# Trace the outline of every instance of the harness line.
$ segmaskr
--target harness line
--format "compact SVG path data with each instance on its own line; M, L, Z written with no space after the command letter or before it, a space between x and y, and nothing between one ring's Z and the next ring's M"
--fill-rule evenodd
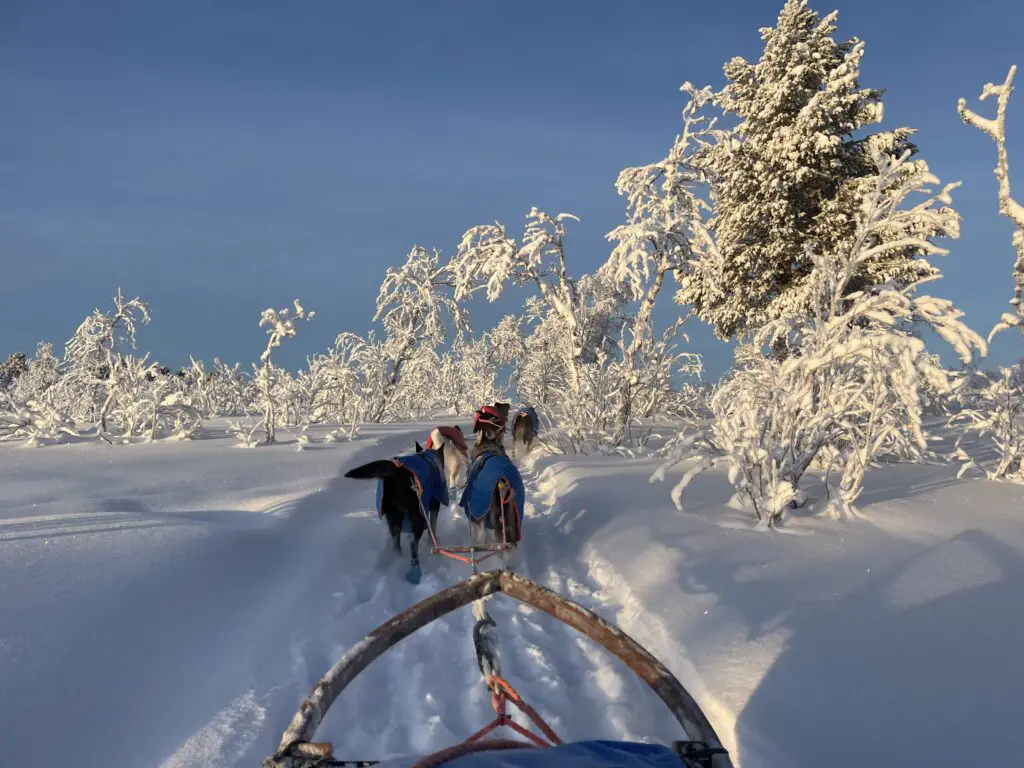
M535 709L523 700L519 693L501 675L491 675L486 681L492 695L492 706L497 714L493 721L460 743L424 757L415 764L412 768L436 768L455 758L478 752L530 748L547 748L562 745L562 741L551 727ZM525 714L543 735L543 737L516 723L508 713L506 705L508 701ZM504 739L481 741L482 737L499 727L507 727L529 740L529 742Z

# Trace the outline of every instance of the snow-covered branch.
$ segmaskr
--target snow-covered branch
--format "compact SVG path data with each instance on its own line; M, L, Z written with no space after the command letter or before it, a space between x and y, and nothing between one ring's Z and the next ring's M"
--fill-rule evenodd
M1000 213L1010 219L1017 229L1012 238L1017 256L1014 268L1014 295L1010 302L1016 314L1004 313L999 324L992 329L989 339L1000 331L1010 327L1019 327L1024 334L1024 207L1012 197L1009 173L1009 164L1006 147L1006 111L1013 88L1016 65L1012 65L1003 84L997 85L987 82L981 93L980 100L995 96L997 100L997 110L995 119L983 118L968 108L964 98L958 100L958 112L963 122L980 130L992 139L997 149L997 163L994 173L999 183L998 196Z
M566 219L579 221L574 215L562 213L553 217L533 207L527 217L527 222L521 246L508 236L503 224L476 226L465 232L449 267L454 280L456 301L486 287L488 301L499 299L506 281L521 285L534 284L543 300L556 314L563 325L568 366L569 384L574 392L579 390L579 367L584 351L577 314L578 301L576 281L569 276L564 243Z
M627 222L606 235L617 244L598 274L621 287L638 306L636 312L623 329L619 346L623 364L623 380L617 408L617 430L621 437L636 411L647 417L656 406L658 394L668 392L668 387L660 390L641 384L647 377L643 370L648 360L662 359L682 323L677 323L659 343L655 339L652 324L653 311L668 272L674 272L679 280L689 271L696 255L714 247L706 226L703 215L711 210L696 192L706 181L706 175L693 160L693 153L722 138L723 132L714 128L714 119L708 121L701 111L715 97L710 88L697 89L687 83L681 88L691 96L683 111L683 130L665 158L651 165L624 169L617 180L617 190L627 198ZM688 355L688 362L700 372L700 356Z

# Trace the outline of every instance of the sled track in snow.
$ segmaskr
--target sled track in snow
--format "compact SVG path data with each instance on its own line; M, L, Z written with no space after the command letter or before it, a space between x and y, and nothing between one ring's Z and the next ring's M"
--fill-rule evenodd
M470 576L469 567L441 556L422 555L423 581L415 586L402 577L409 560L406 541L402 557L392 554L384 527L375 516L373 485L338 479L328 489L280 506L284 524L299 526L307 519L337 518L334 555L325 559L301 606L279 620L289 623L288 631L255 654L251 690L242 692L190 738L162 768L198 764L228 767L256 764L273 749L300 701L334 662L375 627L418 602ZM338 758L364 760L431 752L460 741L491 719L490 697L476 667L472 638L473 616L469 605L407 638L361 673L332 706L317 732L318 739L333 742ZM564 739L609 738L669 742L681 736L678 725L654 694L622 664L589 639L543 613L496 594L487 600L487 609L498 625L503 674ZM558 500L544 493L530 464L522 468L527 490L524 540L515 571L614 621L621 608L589 574L589 564L574 559L581 546L559 546L573 537L573 511L559 509ZM463 516L442 512L438 534L441 541L463 543L469 535ZM395 440L359 451L358 459L389 453Z

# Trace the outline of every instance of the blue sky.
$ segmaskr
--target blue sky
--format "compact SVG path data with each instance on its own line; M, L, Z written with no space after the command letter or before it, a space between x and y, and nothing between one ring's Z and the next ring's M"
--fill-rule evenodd
M625 207L613 188L619 169L662 158L678 130L682 81L721 86L723 63L737 55L756 60L760 50L759 27L773 25L783 0L742 0L719 4L661 0L525 2L342 2L338 0L167 0L1 0L0 13L0 357L47 339L59 347L94 306L108 306L117 286L150 302L154 322L140 331L140 347L172 367L196 358L252 361L266 342L258 321L262 308L288 306L296 296L318 316L280 349L279 361L293 367L329 345L340 330L366 331L383 271L418 244L450 254L467 227L500 219L518 236L530 206L579 215L567 238L572 270L594 269L609 253L604 235L622 221ZM1024 7L1016 0L932 3L921 0L836 0L811 3L818 12L839 9L839 36L866 40L862 85L885 88L886 127L915 126L921 154L943 181L962 180L953 201L964 218L961 237L940 264L946 276L931 290L957 302L983 336L1007 306L1013 257L1010 224L997 215L993 143L958 120L955 101L963 95L975 109L982 84L1002 80L1011 62L1024 65ZM1011 171L1024 199L1024 93L1019 87L1008 118ZM732 350L695 322L690 337L714 377L728 366ZM991 362L1009 362L1024 354L1020 336L1006 334L992 346ZM478 329L518 307L513 297L496 307L473 305ZM658 316L666 322L678 309L666 294Z

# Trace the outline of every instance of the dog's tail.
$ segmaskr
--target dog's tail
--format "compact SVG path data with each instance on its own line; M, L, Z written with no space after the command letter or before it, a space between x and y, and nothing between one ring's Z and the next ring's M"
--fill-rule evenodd
M354 468L345 473L344 477L358 479L377 479L392 477L399 469L394 462L386 460L377 460Z

